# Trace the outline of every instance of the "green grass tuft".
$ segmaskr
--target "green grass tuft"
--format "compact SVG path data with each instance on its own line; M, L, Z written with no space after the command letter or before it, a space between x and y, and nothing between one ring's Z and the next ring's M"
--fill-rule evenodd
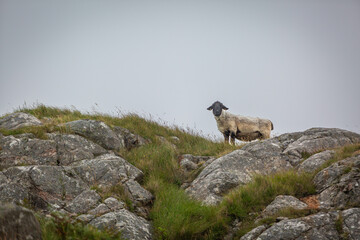
M52 213L51 218L42 217L44 216L37 215L37 218L41 225L42 237L43 240L54 240L73 239L102 240L122 240L121 233L115 233L112 229L107 229L102 231L95 228L89 225L85 225L80 222L73 222L67 217Z

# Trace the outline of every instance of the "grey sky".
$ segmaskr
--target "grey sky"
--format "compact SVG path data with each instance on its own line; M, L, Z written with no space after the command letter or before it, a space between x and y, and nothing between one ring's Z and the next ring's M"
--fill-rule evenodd
M75 106L78 110L116 114L117 110L155 116L178 126L194 128L206 134L219 136L212 114L205 109L217 100L224 103L232 113L248 116L264 117L273 121L276 134L307 129L311 127L336 127L360 132L360 1L356 0L242 1L139 1L79 0L56 1L0 0L0 115L10 112L25 102L29 105L37 102L52 106L65 107Z

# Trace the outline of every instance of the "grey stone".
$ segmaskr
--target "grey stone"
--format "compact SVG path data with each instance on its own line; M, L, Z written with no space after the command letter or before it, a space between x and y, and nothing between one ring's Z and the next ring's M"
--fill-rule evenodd
M299 164L302 159L302 153L314 153L328 148L332 148L360 142L360 135L345 130L324 128L315 128L302 132L284 134L274 138L247 144L242 148L219 158L208 164L186 190L187 193L194 198L210 205L216 204L222 199L222 195L226 194L229 190L239 185L248 183L252 179L254 174L266 175L290 169Z
M121 231L121 235L126 239L139 240L145 240L152 239L152 229L150 223L143 218L139 217L125 209L120 210L115 212L111 212L103 215L92 220L89 224L94 226L100 229L108 228L113 229L118 232Z
M55 141L57 149L58 160L58 164L63 165L68 165L74 162L85 159L91 159L97 156L107 153L107 151L103 147L78 135L66 134L61 134L51 133L53 134L48 134L49 138Z
M261 233L256 239L262 240L289 239L296 239L302 235L305 232L309 231L312 228L307 223L301 220L296 219L292 219L290 220L285 220L275 224Z
M94 190L86 190L80 194L69 203L65 208L65 210L66 210L73 213L82 214L87 212L95 206L101 198Z
M311 156L300 164L298 168L299 171L310 172L312 172L320 167L334 156L335 152L334 150L327 150L313 155Z
M180 166L183 170L187 172L197 169L199 166L195 163L186 158L180 161Z
M120 139L123 139L126 149L129 150L135 147L138 147L146 144L150 142L150 141L144 138L139 135L132 133L127 129L123 128L116 126L118 127L114 127L114 131Z
M360 155L356 155L358 156L348 158L335 163L319 172L313 180L319 194L320 208L324 209L343 208L347 206L358 206L360 203Z
M98 216L102 215L111 211L107 205L103 203L100 204L95 208L89 211L88 213L93 215Z
M217 204L222 199L222 195L226 193L231 189L241 184L245 184L252 180L254 174L268 174L292 168L292 167L287 160L287 157L282 155L282 150L280 146L280 143L275 140L270 141L266 140L266 141L248 144L243 149L234 151L215 160L202 171L186 190L186 192L196 199L202 201L206 204L211 205Z
M21 112L18 112L14 113L4 117L5 118L0 119L0 128L9 129L9 130L16 129L29 126L38 126L42 125L41 121L35 117L33 115Z
M39 223L36 218L32 212L22 207L17 206L13 204L5 203L0 203L0 239L22 239L35 240L42 239L41 228Z
M106 149L113 150L119 150L125 147L124 140L119 138L115 132L111 130L109 126L104 123L100 121L90 120L79 120L66 123L65 126L69 127L74 132L91 140L100 145Z
M79 215L76 219L82 222L87 223L88 223L93 220L96 216L95 216L91 214L81 214L83 215Z
M265 225L261 225L257 227L252 230L240 238L240 240L253 240L257 238L265 229L266 231L267 226Z
M122 202L112 197L110 197L106 199L105 198L104 202L107 206L109 208L113 211L117 211L124 208L125 207L125 203Z
M70 201L88 188L88 187L75 173L72 169L64 167L58 166L34 166L29 172L30 177L34 185L37 189L42 198L48 202L53 203L63 203L60 201Z
M23 138L16 138L12 136L8 136L0 139L0 148L2 149L0 152L0 167L5 167L21 165L56 165L58 157L57 152L56 144L53 140L30 139L25 137Z
M345 210L342 212L343 222L343 228L345 232L349 234L348 239L351 240L355 240L360 239L360 208L353 208Z
M332 128L313 128L303 132L301 137L287 146L287 147L284 151L284 153L289 155L293 165L297 165L301 161L302 157L302 153L315 153L323 150L330 149L360 142L360 136L359 134L340 129Z
M129 179L133 179L137 181L142 179L143 175L142 171L138 169L132 165L122 158L110 154L106 154L90 160L83 160L75 163L70 166L88 185L92 186L96 185L102 187L107 187L112 186Z
M264 210L262 214L265 216L273 215L277 213L281 210L288 208L291 208L299 210L305 209L307 208L307 204L292 196L286 195L280 195L276 197L273 202L268 205Z
M145 189L137 182L131 179L127 181L126 181L124 185L126 189L130 194L131 198L136 202L138 202L142 205L147 205L151 203L154 198L154 197L150 192Z

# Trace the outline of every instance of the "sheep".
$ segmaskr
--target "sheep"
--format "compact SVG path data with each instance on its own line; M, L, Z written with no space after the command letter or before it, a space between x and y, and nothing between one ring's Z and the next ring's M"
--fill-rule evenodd
M218 101L215 101L211 106L206 109L210 111L212 110L219 130L224 136L225 143L229 143L229 137L231 137L231 144L235 144L235 138L242 141L250 141L258 139L266 139L270 138L270 133L273 128L273 124L270 120L266 119L247 117L232 114L226 111L228 108Z

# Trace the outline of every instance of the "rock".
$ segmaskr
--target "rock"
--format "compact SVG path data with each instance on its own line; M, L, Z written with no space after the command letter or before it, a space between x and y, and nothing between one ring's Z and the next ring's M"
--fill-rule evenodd
M123 128L119 127L114 127L114 131L121 140L123 138L126 149L129 150L135 147L141 146L146 144L150 142L150 141L145 139L139 135L131 133L128 129Z
M302 153L308 153L312 154L323 150L330 149L360 142L360 136L359 134L340 129L332 128L313 128L303 132L301 137L295 141L288 145L288 146L283 153L288 154L290 158L293 165L297 164L301 161L302 157Z
M147 205L153 202L154 197L150 192L145 189L137 182L132 179L127 180L124 185L127 191L129 192L132 199L133 200L140 203L140 205Z
M265 229L266 231L267 226L265 225L261 225L257 227L252 230L240 238L240 240L252 240L257 238L257 236L259 236Z
M116 199L112 197L110 197L106 199L105 198L104 202L108 208L112 210L112 211L116 211L124 208L125 206L125 204L123 202L119 201Z
M88 213L96 216L100 216L111 211L107 205L103 203L100 204L95 208L89 211Z
M143 172L123 159L117 156L109 154L105 154L98 157L94 159L87 160L83 160L75 163L70 166L88 185L92 186L96 185L100 187L107 187L115 185L121 182L127 181L129 179L133 179L137 181L141 180L143 176Z
M291 208L299 210L306 209L308 205L302 202L298 199L292 196L286 195L280 195L276 197L274 201L267 206L264 210L262 214L263 216L267 216L274 215L279 212L279 211L287 208Z
M343 239L343 234L348 235L346 239L353 240L359 239L360 233L360 208L352 208L344 211L322 212L301 218L284 220L274 224L270 227L263 225L254 229L242 237L241 240L250 240L259 239L263 240L282 239L325 239Z
M0 202L12 202L16 203L23 204L25 199L29 199L29 191L20 185L15 183L6 183L0 185Z
M226 193L231 189L241 184L245 184L251 181L254 173L265 174L275 173L275 172L292 168L292 167L287 160L287 156L282 155L282 150L278 141L273 140L269 141L258 142L255 144L249 144L240 150L236 150L215 160L202 171L186 190L186 192L196 199L202 201L206 204L211 205L217 204L222 199L222 195Z
M93 220L96 216L95 216L91 214L83 214L81 215L76 218L76 219L82 222L87 223L88 223Z
M69 211L69 212L78 214L82 214L87 212L95 206L101 198L94 190L86 190L80 194L69 203L65 208L65 210ZM91 214L93 213L88 212Z
M38 193L42 198L48 202L58 204L63 202L58 200L70 201L76 197L81 193L87 189L88 187L75 173L71 168L69 168L58 166L35 166L29 171L29 175L31 179L34 186L36 186Z
M117 134L113 131L104 123L100 121L90 120L79 120L66 123L65 126L69 127L73 131L77 134L82 136L93 141L106 149L113 150L119 150L125 147L124 139L120 139Z
M314 183L319 194L320 208L323 209L334 209L343 208L347 206L359 206L360 202L360 155L356 155L358 156L347 158L335 163L319 172L314 179Z
M53 134L48 134L49 138L55 141L57 149L57 154L59 162L59 165L68 165L74 162L85 159L91 159L97 156L107 153L107 151L99 145L84 138L78 135L66 134L61 134L51 133Z
M22 207L17 206L13 204L7 203L0 203L0 239L24 239L35 240L42 239L41 227L39 223L36 218L32 212Z
M21 165L56 165L58 157L57 152L57 147L55 142L51 140L31 139L25 137L21 138L16 138L12 136L7 136L0 139L0 148L2 149L0 152L0 167L5 167Z
M310 172L312 172L320 167L334 156L335 152L334 150L327 150L313 155L311 156L300 164L298 168L299 171Z
M189 172L198 168L199 166L195 163L185 158L186 159L182 159L180 163L180 166L184 171Z
M68 201L70 201L89 187L70 169L59 166L27 166L25 167L13 167L9 168L3 172L8 179L9 183L4 186L0 192L8 196L13 197L16 201L20 202L25 199L30 202L30 204L43 209L46 210L48 204L54 204L62 206ZM14 190L8 188L11 186Z
M0 128L8 129L11 130L29 126L38 126L42 125L41 121L32 115L25 113L21 112L18 112L11 114L1 119L0 120Z
M348 238L349 240L352 239L354 240L359 239L360 233L360 208L350 208L352 209L345 210L342 212L343 224L343 228L344 232L349 234Z
M111 212L103 215L92 220L89 224L101 229L107 228L115 230L117 232L121 232L122 237L126 239L139 240L143 240L152 239L152 232L150 223L143 218L139 217L125 209L120 210L115 212Z
M208 164L186 190L187 193L194 198L210 205L216 204L222 199L222 195L226 194L229 190L239 185L248 183L253 177L254 173L264 175L286 170L296 167L302 161L302 153L314 153L328 148L332 148L360 142L360 135L344 130L338 129L318 128L314 128L306 131L281 135L278 137L256 142L249 143L242 148L219 158Z
M189 172L199 168L201 166L206 166L212 162L215 158L211 156L196 156L189 154L185 154L181 156L180 161L180 166L185 172Z

